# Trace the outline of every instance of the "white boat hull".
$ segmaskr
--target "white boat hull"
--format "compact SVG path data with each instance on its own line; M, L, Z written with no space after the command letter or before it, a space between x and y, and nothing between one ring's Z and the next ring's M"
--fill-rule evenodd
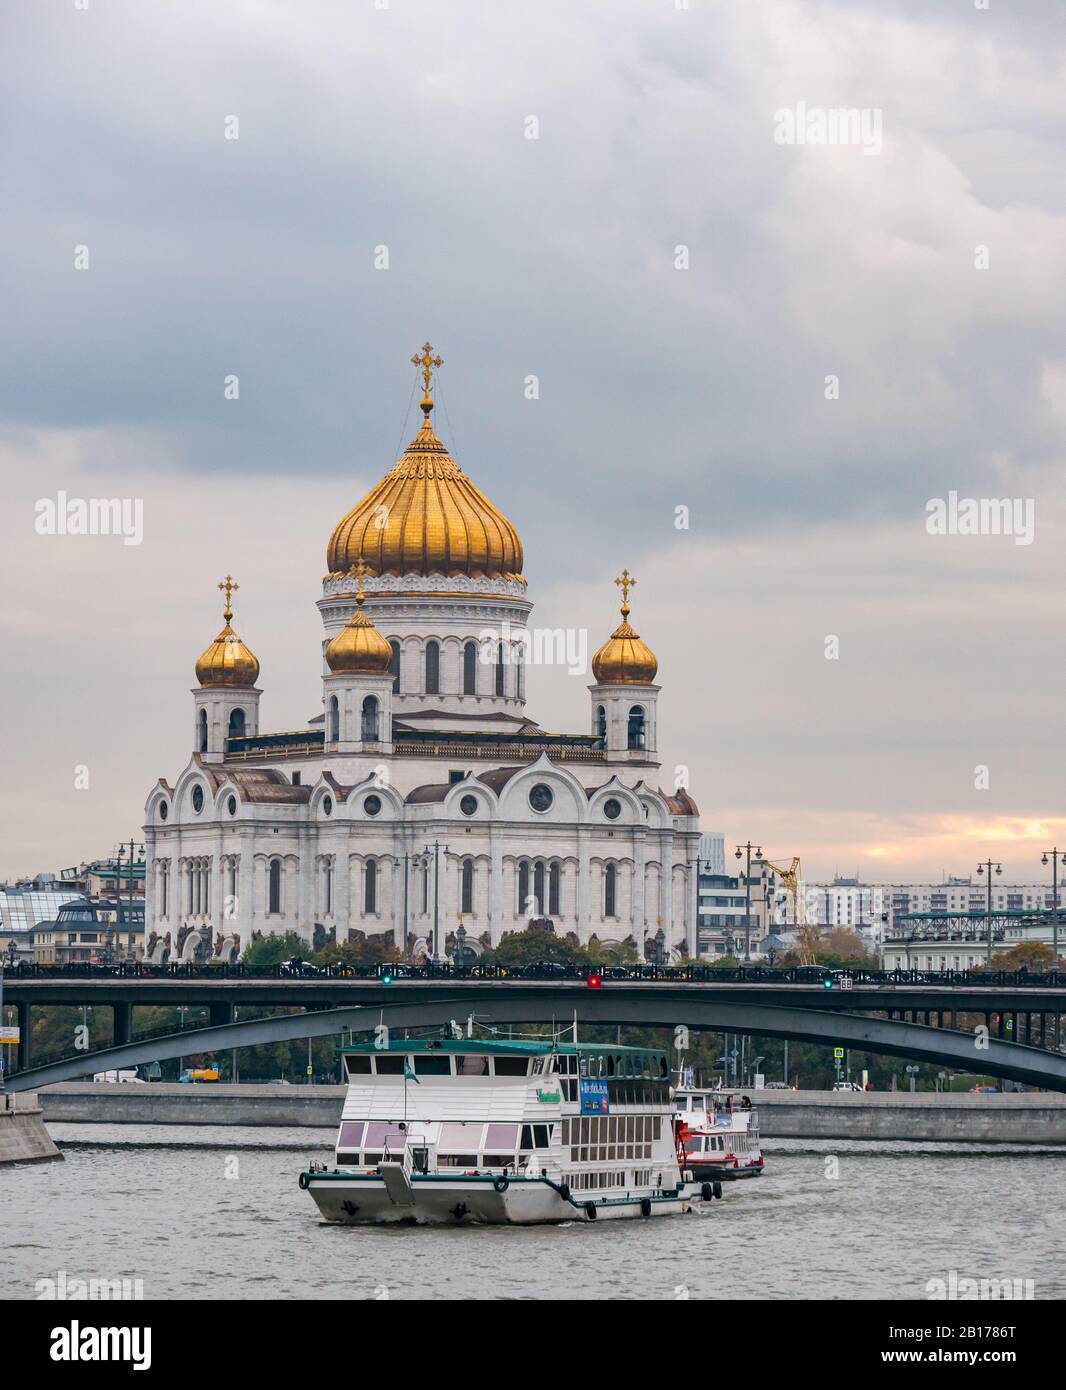
M464 1176L416 1175L406 1191L400 1187L393 1193L378 1174L302 1173L300 1186L309 1191L326 1222L349 1225L387 1223L520 1225L620 1219L645 1219L656 1216L682 1214L710 1204L699 1183L683 1184L676 1193L591 1196L575 1193L569 1199L541 1178L512 1178L506 1181Z

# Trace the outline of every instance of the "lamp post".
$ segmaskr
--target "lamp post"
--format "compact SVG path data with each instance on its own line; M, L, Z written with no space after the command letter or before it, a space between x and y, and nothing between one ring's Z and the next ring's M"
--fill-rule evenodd
M978 864L977 869L978 875L983 875L987 872L987 965L991 970L992 954L992 878L993 870L998 875L1002 875L1002 866L989 859Z
M745 895L746 899L745 922L745 963L750 963L751 909L751 887L750 883L752 850L755 849L756 863L761 862L762 856L761 847L755 846L749 841L742 845L737 845L735 853L735 858L740 859L746 852Z
M1059 913L1058 867L1060 859L1066 867L1066 851L1058 852L1057 847L1049 851L1045 851L1040 862L1045 866L1049 864L1049 855L1052 868L1052 894L1053 898L1052 917L1052 944L1053 954L1052 969L1057 970L1059 966L1058 935Z
M435 840L431 846L427 845L423 851L427 861L432 851L434 872L433 877L433 939L432 958L435 962L441 960L441 954L439 936L439 860L440 852L448 853L448 847Z

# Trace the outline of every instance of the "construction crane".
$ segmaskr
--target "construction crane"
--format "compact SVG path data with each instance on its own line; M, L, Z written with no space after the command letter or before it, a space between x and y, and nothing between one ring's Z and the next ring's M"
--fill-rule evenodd
M780 877L787 889L792 903L793 913L793 923L798 928L804 924L805 916L803 909L803 901L799 889L802 878L801 859L793 856L790 867L786 868L764 858L764 863Z

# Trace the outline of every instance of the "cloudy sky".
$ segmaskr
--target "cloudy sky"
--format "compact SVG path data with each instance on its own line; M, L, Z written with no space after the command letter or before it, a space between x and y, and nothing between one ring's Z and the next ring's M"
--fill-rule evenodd
M297 728L320 709L318 589L331 526L389 466L413 427L411 353L428 337L443 356L438 427L464 467L520 529L539 622L587 628L594 647L614 625L618 570L637 573L633 621L659 655L666 784L685 766L706 828L760 841L773 857L801 854L809 879L839 870L885 881L971 872L980 856L1000 857L1011 880L1040 875L1039 852L1066 834L1060 692L1066 683L1066 512L1061 483L1066 440L1066 12L1058 0L544 0L10 0L0 11L0 275L6 332L0 335L1 875L22 875L104 853L139 829L149 786L181 768L190 750L192 662L220 625L217 580L230 571L241 581L237 626L261 658L266 728ZM36 505L59 494L142 500L144 541L36 534ZM1032 506L1033 537L928 534L927 503L954 494ZM530 712L548 728L585 730L586 681L548 668L530 674ZM788 143L779 112L864 111L878 142Z

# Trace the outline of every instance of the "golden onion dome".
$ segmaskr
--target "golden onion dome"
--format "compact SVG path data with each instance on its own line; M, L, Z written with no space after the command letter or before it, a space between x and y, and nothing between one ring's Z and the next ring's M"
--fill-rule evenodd
M636 582L626 569L616 581L623 588L623 603L621 609L622 622L592 657L592 670L599 683L646 684L653 682L657 673L658 664L655 655L629 623L628 591Z
M356 608L347 624L326 646L326 661L333 673L358 674L383 674L387 672L392 656L392 648L363 609L364 596L362 582L366 567L362 560L353 568L358 578Z
M514 527L461 470L435 432L429 417L434 404L428 390L432 367L442 364L426 343L422 356L411 359L423 368L422 426L390 471L336 526L327 545L327 565L330 575L346 574L361 556L376 575L462 575L521 579L523 560L521 541Z
M196 679L202 687L232 687L245 688L254 687L260 672L258 659L237 635L231 625L232 616L231 593L239 587L227 574L226 580L217 587L226 591L226 601L224 613L225 625L197 660L195 667Z

